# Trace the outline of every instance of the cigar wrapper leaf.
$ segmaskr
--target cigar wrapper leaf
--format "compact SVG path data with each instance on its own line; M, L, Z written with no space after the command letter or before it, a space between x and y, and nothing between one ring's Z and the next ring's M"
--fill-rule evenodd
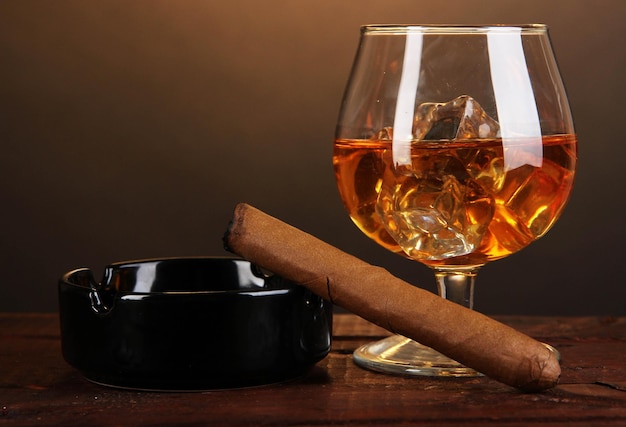
M229 227L224 237L224 248L259 266L307 288L316 294L388 330L426 345L465 365L501 382L527 392L541 391L555 386L560 376L560 366L555 354L541 343L514 329L495 320L442 298L432 293L414 286L392 275L383 268L371 265L328 244L245 203L240 203L236 207Z

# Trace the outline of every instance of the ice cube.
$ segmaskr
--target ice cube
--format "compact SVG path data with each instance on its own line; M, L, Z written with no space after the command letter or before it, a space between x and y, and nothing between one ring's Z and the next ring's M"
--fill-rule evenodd
M408 152L401 156L402 163L393 156L394 144L385 152L383 162L386 166L377 200L376 211L387 231L411 258L426 260L438 260L466 255L474 251L480 244L494 215L495 205L493 194L501 189L505 174L500 144L495 140L500 137L499 123L491 118L473 98L463 95L445 103L427 102L417 107L413 124L413 137ZM393 129L384 128L375 136L381 140L393 140ZM434 146L422 141L438 141ZM447 146L449 142L464 142Z
M409 256L415 259L430 260L437 260L469 254L478 247L494 212L494 202L492 197L469 175L461 161L452 155L441 154L423 157L413 157L413 174L407 176L405 171L397 173L392 166L386 171L376 206L377 212L386 230Z
M484 111L478 102L468 95L462 95L446 103L427 102L420 105L416 109L413 126L413 133L415 140L454 140L499 138L500 134L499 124Z

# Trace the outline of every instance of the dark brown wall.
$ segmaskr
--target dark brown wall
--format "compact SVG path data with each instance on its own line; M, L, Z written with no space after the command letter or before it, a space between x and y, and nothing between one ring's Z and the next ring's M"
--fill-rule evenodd
M621 0L483 0L449 0L442 2L388 0L220 1L66 1L5 0L0 2L0 182L1 256L0 311L56 311L56 279L73 267L92 266L98 275L104 265L112 261L158 256L222 254L221 237L236 202L246 201L333 244L433 291L432 274L424 267L386 252L362 236L348 219L336 193L331 164L332 141L339 104L357 44L361 23L504 23L547 22L572 105L580 141L580 166L574 195L562 219L547 236L519 254L484 268L478 280L477 309L489 313L587 314L626 314L626 281L620 273L624 254L624 179L626 143L619 134L623 126L626 66L626 3Z

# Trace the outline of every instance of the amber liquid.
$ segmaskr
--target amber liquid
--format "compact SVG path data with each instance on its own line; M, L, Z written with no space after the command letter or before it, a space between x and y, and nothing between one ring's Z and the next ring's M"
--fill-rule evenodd
M503 141L499 139L481 140L413 142L410 147L410 162L395 165L390 140L335 140L333 164L340 195L353 221L365 234L385 248L433 266L477 266L515 253L546 233L559 216L571 192L576 161L576 138L573 134L543 137L539 148L534 140Z

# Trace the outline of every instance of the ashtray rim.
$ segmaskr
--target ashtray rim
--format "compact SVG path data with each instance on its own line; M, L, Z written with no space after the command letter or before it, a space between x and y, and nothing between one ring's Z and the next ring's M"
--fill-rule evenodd
M251 295L256 297L280 295L288 292L299 285L287 280L281 280L283 286L261 287L263 286L237 289L186 290L155 291L115 290L115 299L128 299L133 297L162 295L167 296L179 296L210 295L217 296L221 294L228 294ZM163 262L212 261L219 261L240 262L250 265L250 270L253 275L260 280L267 280L275 274L258 267L253 263L241 257L235 256L219 255L221 256L177 256L140 258L114 262L107 264L104 268L104 273L125 267L131 267ZM68 286L84 289L99 290L101 285L93 276L93 269L88 267L78 267L64 273L58 281ZM70 281L71 277L82 272L91 275L94 286L87 286Z

